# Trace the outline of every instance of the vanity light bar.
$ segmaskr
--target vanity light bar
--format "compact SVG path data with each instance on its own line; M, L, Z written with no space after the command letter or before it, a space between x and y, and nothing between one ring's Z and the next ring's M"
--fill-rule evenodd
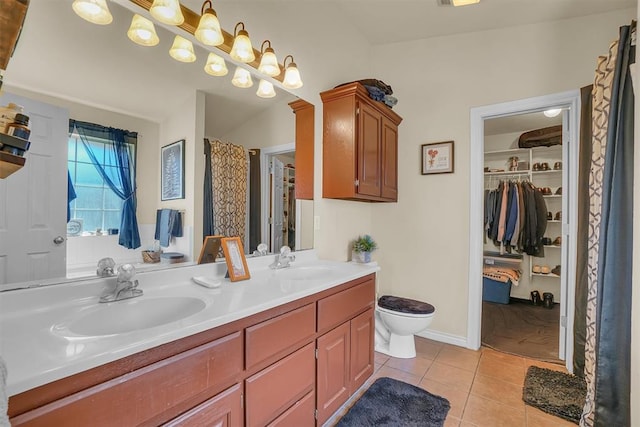
M179 27L191 34L194 35L199 23L200 15L181 4L181 10L184 17L184 21ZM224 38L223 43L216 47L228 54L230 54L234 40L234 36L223 29L220 29ZM153 4L153 0L128 0L131 2L143 8L148 11ZM247 64L257 70L258 70L260 64L259 60L261 56L261 52L253 48L255 59ZM281 74L272 78L281 82L284 80L284 76L281 72ZM282 65L279 68L284 69Z

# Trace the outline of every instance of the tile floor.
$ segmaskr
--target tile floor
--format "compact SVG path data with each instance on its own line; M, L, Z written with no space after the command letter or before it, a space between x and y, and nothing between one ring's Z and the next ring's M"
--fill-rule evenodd
M419 386L434 394L442 396L449 400L451 406L444 427L497 427L501 426L510 427L558 427L575 425L557 417L545 413L533 407L524 404L522 400L522 389L527 367L534 365L566 372L564 366L537 361L503 353L484 347L478 352L451 345L416 337L417 358L413 359L396 359L379 353L375 354L375 371L368 384L372 383L376 378L386 376ZM343 415L347 409L343 409L339 416Z

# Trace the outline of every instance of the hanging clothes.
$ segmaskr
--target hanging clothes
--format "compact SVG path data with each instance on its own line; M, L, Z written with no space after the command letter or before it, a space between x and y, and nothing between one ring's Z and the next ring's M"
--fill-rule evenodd
M485 191L485 211L484 215L485 221L484 227L487 238L493 241L496 246L500 246L501 251L510 252L514 249L519 252L524 252L531 256L544 257L544 246L542 242L547 225L547 208L542 192L529 182L500 181L496 189Z

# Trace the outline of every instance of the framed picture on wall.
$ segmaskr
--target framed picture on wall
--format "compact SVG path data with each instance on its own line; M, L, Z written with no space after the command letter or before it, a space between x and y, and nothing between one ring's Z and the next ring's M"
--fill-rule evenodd
M422 150L422 169L421 171L422 175L446 173L454 173L454 141L445 141L436 143L424 144L421 146Z
M250 275L245 257L242 243L239 237L229 237L221 239L223 251L225 256L225 260L228 268L229 277L232 282L249 279Z
M165 146L161 150L161 201L169 200L180 199L185 199L184 172L184 149L185 141L184 139Z

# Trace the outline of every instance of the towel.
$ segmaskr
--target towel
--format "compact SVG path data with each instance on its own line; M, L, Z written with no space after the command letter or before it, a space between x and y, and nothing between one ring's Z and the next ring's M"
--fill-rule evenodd
M0 427L10 427L9 420L7 415L8 407L8 396L6 391L7 369L4 361L0 355Z
M182 218L178 210L166 209L159 209L157 212L155 235L155 239L160 241L160 245L163 247L168 247L172 237L182 237L183 235Z

